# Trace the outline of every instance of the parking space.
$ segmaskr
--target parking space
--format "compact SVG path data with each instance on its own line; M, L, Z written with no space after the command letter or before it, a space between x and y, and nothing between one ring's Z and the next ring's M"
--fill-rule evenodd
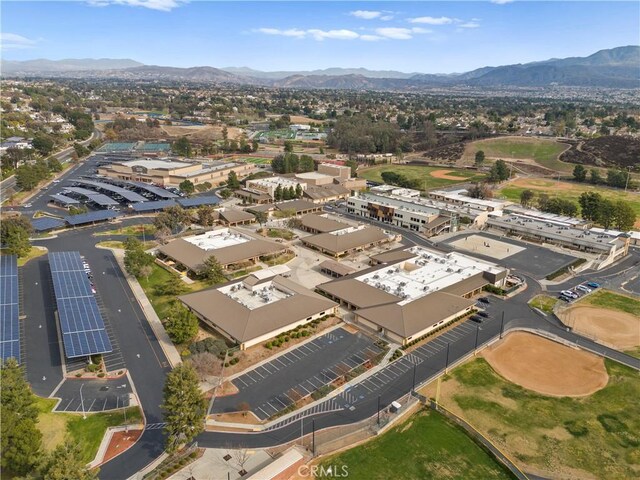
M261 419L266 419L281 411L298 400L309 395L355 368L366 363L382 352L381 348L375 345L373 340L361 334L351 334L340 327L273 359L234 379L233 383L239 390L238 394L213 400L212 414L239 410L238 405L242 402L249 403L253 412Z
M481 248L474 251L468 248L467 253L498 263L507 267L528 273L539 279L551 274L575 261L576 257L534 244L483 232L482 234L472 233L465 233L447 238L441 242L453 246L459 249L464 249L464 238L471 237L481 240L485 238L485 243L489 244L498 242L502 245L512 245L517 252L509 251L507 256L498 260L488 253L483 253Z
M128 378L124 377L106 380L100 379L67 379L53 395L53 396L61 399L54 411L59 412L99 412L119 409L128 407L130 403L132 390Z

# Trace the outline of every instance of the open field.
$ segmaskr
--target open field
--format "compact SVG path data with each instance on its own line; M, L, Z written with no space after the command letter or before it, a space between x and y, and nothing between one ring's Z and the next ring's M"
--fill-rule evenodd
M465 419L514 459L526 471L549 478L580 478L585 479L602 478L637 478L640 465L640 435L640 404L636 401L640 396L640 380L635 370L605 359L605 365L609 378L606 387L587 397L553 397L541 395L509 382L495 372L485 360L480 358L460 366L444 379L441 389L440 403ZM426 388L421 392L435 397L435 383ZM536 369L539 357L529 365L529 371Z
M511 474L507 471L471 439L467 436L465 432L438 413L431 411L421 411L402 424L392 429L381 436L364 444L328 458L320 463L326 468L332 467L339 473L344 465L350 480L401 479L426 479L431 478L446 479L477 478L505 479L512 478Z
M111 230L97 232L92 235L97 236L104 236L119 235L136 236L144 234L151 236L155 233L156 229L155 225L147 224L141 225L132 225Z
M233 159L235 161L239 161L256 164L257 165L270 165L272 159L268 157L237 157Z
M562 396L582 396L589 395L605 387L608 380L603 358L584 351L573 349L533 334L516 332L508 335L506 340L486 349L483 354L493 369L503 377L516 384L528 389L545 395Z
M197 126L169 126L161 125L161 128L169 135L173 137L187 136L191 140L203 142L210 141L222 140L222 126L216 126L207 125ZM229 140L238 139L244 132L242 129L235 127L228 127L228 136Z
M66 436L70 437L72 441L80 446L82 450L82 459L88 463L95 457L102 439L108 427L121 425L125 423L125 417L123 411L88 414L85 420L80 414L60 413L51 412L58 400L46 398L38 398L37 405L39 410L38 427L43 434L43 443L46 451L50 451L63 442ZM128 424L140 423L142 419L139 407L129 407L127 411L126 418Z
M582 304L587 304L613 310L622 311L640 318L640 299L605 290L600 290L590 295L580 302Z
M531 160L544 167L557 171L567 173L573 171L574 165L558 160L559 155L569 148L569 145L558 142L554 140L528 137L522 137L514 136L481 140L468 144L463 155L463 162L473 164L476 152L480 150L484 151L487 158L492 159L512 159Z
M417 166L393 165L383 165L358 170L358 176L365 179L376 182L383 183L381 175L384 172L391 171L402 175L411 180L417 180L420 184L420 189L425 190L443 187L463 182L476 181L483 179L485 175L472 170L450 169L443 170L439 167ZM451 178L456 176L457 179Z
M559 182L551 180L538 178L520 178L505 183L496 194L501 195L507 199L515 202L519 202L521 192L527 189L534 190L537 194L546 193L551 197L556 197L573 201L577 204L580 194L584 192L598 192L605 198L615 201L620 200L624 200L628 202L638 216L635 226L640 228L640 194L632 192L625 192L622 190L585 184L570 182Z
M552 313L554 307L558 301L557 297L553 297L546 295L541 294L533 298L529 301L529 305L533 308L536 308L546 313Z

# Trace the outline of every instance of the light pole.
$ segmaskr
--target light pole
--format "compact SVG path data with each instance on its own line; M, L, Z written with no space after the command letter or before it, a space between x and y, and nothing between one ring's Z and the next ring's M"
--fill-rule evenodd
M445 375L447 372L449 359L450 343L447 343L446 357L445 368Z
M381 397L379 394L377 404L377 424L380 425L380 405Z
M84 405L82 393L82 388L84 387L84 383L82 383L80 389L80 393L81 403L83 415L83 419L86 419L86 414L84 409Z
M475 343L474 350L474 356L477 352L478 340L480 328L478 324L476 331Z
M631 166L627 166L628 171L625 186L625 194L627 191L628 186L629 182L631 169L632 168Z
M414 364L413 373L413 381L412 392L415 392L416 374L416 370L417 366L418 365Z
M503 310L502 314L501 325L500 329L500 333L499 337L501 340L503 336L504 324L504 314L505 312Z

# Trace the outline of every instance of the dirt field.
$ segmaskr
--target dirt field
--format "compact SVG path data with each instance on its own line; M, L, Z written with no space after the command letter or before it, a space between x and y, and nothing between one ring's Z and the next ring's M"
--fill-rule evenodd
M472 235L467 237L461 238L450 243L452 245L460 249L470 252L489 256L495 259L503 259L518 253L526 249L522 247L483 236L476 235Z
M511 382L539 393L552 396L585 396L590 395L606 386L609 378L602 358L586 352L568 347L532 334L521 332L516 332L508 335L505 340L485 350L483 355L494 370Z
M436 170L430 173L430 175L435 178L452 180L457 181L463 181L468 180L466 179L468 178L455 175L452 174L453 170Z
M186 136L196 141L213 141L222 139L222 127L218 126L204 125L206 126L168 126L162 125L161 128L170 136L175 137ZM245 132L241 129L233 127L228 127L228 137L230 140L237 139Z
M576 306L563 311L560 318L563 322L576 330L611 345L617 349L625 350L640 346L640 316L635 316L628 313L591 306Z

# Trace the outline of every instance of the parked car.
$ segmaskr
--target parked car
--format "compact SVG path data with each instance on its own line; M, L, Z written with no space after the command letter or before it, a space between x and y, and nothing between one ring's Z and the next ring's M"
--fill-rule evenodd
M576 288L576 289L586 293L590 293L592 290L584 285L578 285Z
M477 312L477 315L482 316L480 317L488 318L490 315L485 311L481 311Z
M561 292L561 295L563 295L572 299L576 299L580 296L577 293L570 290L565 290Z
M485 304L489 304L490 302L490 300L486 297L482 297L478 299L478 301Z
M593 288L599 288L600 286L601 285L595 282L591 281L586 283L587 286Z
M474 315L470 317L470 320L477 323L482 323L482 319L481 317L477 315Z
M558 296L558 300L559 299L565 302L570 302L572 299L562 294Z

